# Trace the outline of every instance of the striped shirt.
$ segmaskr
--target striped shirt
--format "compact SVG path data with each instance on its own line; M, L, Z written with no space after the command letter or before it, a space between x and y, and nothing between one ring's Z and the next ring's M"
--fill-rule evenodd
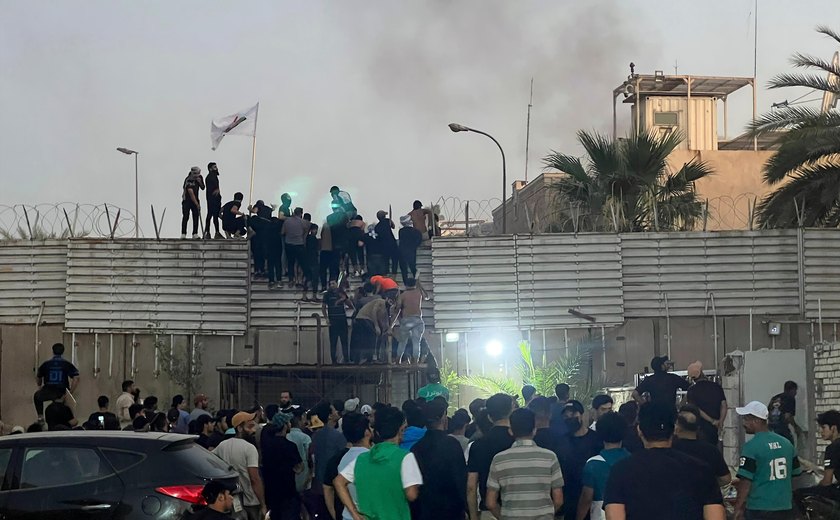
M493 458L487 483L487 489L499 490L502 504L501 508L502 520L514 519L553 520L555 511L550 491L563 487L564 483L558 459L552 451L540 448L531 440L520 439L514 442L511 448L501 452Z

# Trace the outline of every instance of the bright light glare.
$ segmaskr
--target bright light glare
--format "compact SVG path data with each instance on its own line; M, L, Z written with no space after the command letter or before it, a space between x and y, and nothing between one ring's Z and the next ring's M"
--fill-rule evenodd
M485 345L485 350L487 354L493 357L497 357L501 355L503 350L503 346L501 342L497 340L492 340Z
M458 341L460 336L458 332L447 332L445 336L445 341L449 343L453 343Z

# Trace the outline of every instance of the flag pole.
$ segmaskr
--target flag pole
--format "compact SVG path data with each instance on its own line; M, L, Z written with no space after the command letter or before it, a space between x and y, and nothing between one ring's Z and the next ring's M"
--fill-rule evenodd
M249 199L249 207L253 202L253 191L255 172L256 143L256 134L253 136L252 147L251 173L250 176Z
M257 109L255 113L254 126L254 131L252 145L252 150L251 171L249 193L249 206L253 204L253 191L255 172L256 144L256 136L258 116L259 103L257 103Z

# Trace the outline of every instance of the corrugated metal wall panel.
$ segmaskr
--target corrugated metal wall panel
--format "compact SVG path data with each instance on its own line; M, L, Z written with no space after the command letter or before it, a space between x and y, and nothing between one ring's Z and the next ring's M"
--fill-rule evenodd
M537 328L586 327L591 323L568 313L569 309L575 309L596 319L595 325L615 325L624 322L621 274L620 241L618 236L606 234L544 235L516 237L516 259L518 292L519 328Z
M51 324L60 324L64 322L65 292L67 269L67 242L60 240L31 241L18 240L16 241L0 241L0 310L0 324L35 324L41 303L45 304L42 321Z
M796 314L798 307L798 248L796 231L774 230L757 232L625 234L621 236L625 313L627 317L654 317L666 315L665 297L666 293L671 316L696 316L711 315L711 296L713 293L718 316L747 315L752 307L754 314Z
M517 274L515 261L516 253L514 236L502 237L470 238L436 238L432 245L435 325L438 330L471 330L477 328L518 328Z
M840 318L840 232L836 230L804 230L804 273L805 295L805 311L808 318L817 319L821 313L823 318L830 319Z
M72 240L69 247L66 290L67 295L65 328L69 331L102 331L139 332L153 329L168 333L187 333L244 335L247 327L248 283L248 243L238 241L211 241L207 242L134 240Z

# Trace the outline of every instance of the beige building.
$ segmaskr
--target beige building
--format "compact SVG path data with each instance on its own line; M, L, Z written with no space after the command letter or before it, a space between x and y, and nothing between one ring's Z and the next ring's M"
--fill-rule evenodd
M753 78L694 76L667 76L658 70L654 75L632 74L613 91L614 137L617 133L616 101L623 95L623 103L630 105L632 127L658 136L679 132L686 138L669 158L669 167L675 171L691 160L698 159L707 162L714 171L713 175L695 183L700 198L708 201L708 218L705 223L706 230L750 229L754 204L768 193L768 186L763 183L762 168L772 154L772 139L754 139L743 136L729 139L728 99L731 94L747 86L753 87L753 117L755 117L755 83ZM508 233L542 233L574 229L575 209L556 197L556 191L550 187L564 174L558 172L546 172L529 182L514 181L511 199L506 204ZM501 205L492 211L497 230L501 228L502 210ZM723 113L723 134L719 135L718 111Z

